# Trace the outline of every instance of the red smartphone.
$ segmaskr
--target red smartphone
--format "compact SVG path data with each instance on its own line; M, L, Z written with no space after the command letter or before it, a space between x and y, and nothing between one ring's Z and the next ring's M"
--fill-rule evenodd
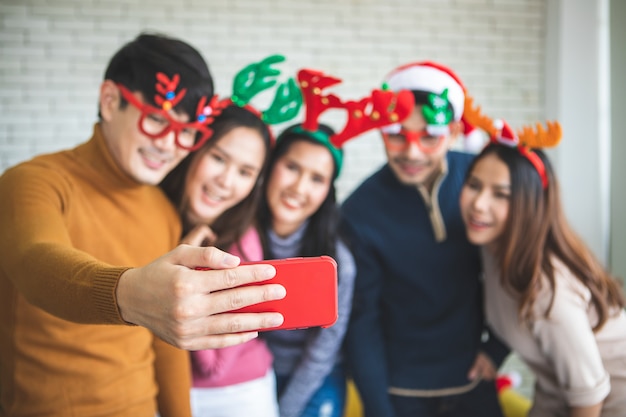
M337 296L337 264L331 256L320 256L318 257L306 257L266 260L255 262L246 262L241 264L257 264L262 263L274 265L277 273L272 279L247 285L261 285L271 283L282 284L286 290L286 295L283 299L264 302L232 311L249 313L268 312L280 312L285 319L281 326L268 329L260 329L264 331L298 329L312 327L330 327L335 323L338 317Z

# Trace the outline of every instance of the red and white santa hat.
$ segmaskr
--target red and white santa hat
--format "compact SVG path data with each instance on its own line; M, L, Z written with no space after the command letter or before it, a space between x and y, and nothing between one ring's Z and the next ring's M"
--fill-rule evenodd
M456 74L450 69L440 64L430 61L423 61L403 65L395 69L385 78L385 82L392 91L409 90L425 91L441 95L445 89L448 89L448 99L454 111L454 120L461 120L464 111L465 95L466 90L462 82Z

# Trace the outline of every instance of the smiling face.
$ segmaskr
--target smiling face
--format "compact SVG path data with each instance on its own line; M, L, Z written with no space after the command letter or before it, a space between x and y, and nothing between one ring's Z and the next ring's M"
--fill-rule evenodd
M492 250L504 232L509 212L511 193L511 180L508 166L494 154L490 153L476 162L462 189L460 200L460 207L467 234L468 240L476 245L485 245Z
M453 143L459 130L459 125L456 121L449 124L451 134L445 136L434 150L430 152L424 152L417 143L413 142L409 143L404 149L397 150L389 146L385 147L389 165L392 170L399 181L406 185L422 185L430 189L441 170L448 150ZM423 133L426 128L426 122L422 113L422 105L416 105L410 116L401 123L401 128L407 131Z
M266 150L263 138L257 130L247 127L235 127L220 138L211 146L195 155L188 172L185 183L185 195L183 199L187 220L192 224L204 223L210 225L224 212L239 203L250 194L262 169L266 154Z
M288 150L275 163L268 181L266 197L269 208L272 214L272 225L274 232L280 236L287 236L294 232L312 215L318 210L328 195L333 178L334 170L334 161L330 152L325 146L301 140L296 140L290 145Z
M157 139L152 139L140 131L139 126L141 111L129 104L120 109L121 93L118 87L112 81L108 80L101 85L100 100L101 127L107 146L119 168L129 176L139 183L157 185L189 152L176 146L174 133L172 132ZM182 122L188 122L188 116L170 111L169 114L172 119ZM140 92L132 93L138 100L142 100Z

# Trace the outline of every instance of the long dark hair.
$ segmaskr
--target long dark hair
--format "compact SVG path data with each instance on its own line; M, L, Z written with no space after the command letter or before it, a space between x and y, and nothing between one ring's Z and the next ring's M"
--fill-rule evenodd
M598 322L594 327L594 331L599 330L609 317L613 308L624 308L625 301L619 283L609 274L568 224L561 205L558 183L549 160L541 150L534 150L544 164L549 185L544 190L539 174L527 158L520 154L518 150L504 145L491 143L476 157L468 172L468 176L476 163L488 155L494 155L507 165L510 173L511 191L509 210L504 231L498 242L496 253L500 268L502 285L521 295L521 300L519 308L520 318L527 320L532 320L532 307L541 290L541 275L546 277L552 291L552 298L546 313L546 317L551 310L554 299L555 277L553 258L557 258L571 271L574 276L590 290L592 303L598 313Z
M337 206L335 180L332 180L327 196L319 208L309 219L298 256L317 256L326 255L336 258L336 243L338 236L339 211ZM280 135L269 159L268 172L270 176L277 161L286 154L293 144L302 141L320 145L319 141L301 133L291 132L292 126ZM275 258L271 251L267 237L267 233L272 227L272 214L266 199L268 181L266 181L263 190L263 197L260 203L258 213L258 223L265 259ZM326 125L320 123L318 129L330 136L335 132ZM335 164L332 179L336 177L337 168Z
M182 162L163 179L160 186L181 214L183 225L183 236L189 232L195 225L190 223L184 214L184 196L186 176L194 159L199 158L216 144L223 137L237 127L246 127L256 130L261 136L265 145L266 157L257 179L250 193L243 200L220 215L211 226L212 230L217 234L217 241L213 245L224 250L234 243L238 244L240 239L246 231L253 223L256 212L261 196L262 188L267 170L268 158L271 146L271 135L268 127L259 117L248 110L237 106L231 105L222 111L212 124L213 135L201 149L188 155Z

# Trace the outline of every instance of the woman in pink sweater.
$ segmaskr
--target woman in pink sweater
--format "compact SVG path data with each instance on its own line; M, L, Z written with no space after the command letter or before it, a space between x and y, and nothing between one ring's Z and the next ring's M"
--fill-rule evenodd
M293 78L279 85L271 106L262 113L247 103L257 94L277 84L274 78L281 73L271 65L284 61L284 56L274 55L245 67L234 78L232 97L221 102L222 111L211 125L213 136L201 149L190 155L162 181L161 186L181 214L183 226L182 243L193 245L212 245L238 256L244 261L259 261L263 259L263 250L253 222L261 195L272 137L268 124L285 122L297 115L302 103L300 92ZM236 346L219 349L191 352L193 381L191 404L193 416L230 417L244 416L277 417L276 386L271 354L264 341L257 338Z
M196 245L213 245L238 256L244 261L263 260L262 248L256 231L252 224L271 142L270 132L267 125L255 114L244 108L231 105L223 110L212 125L213 136L201 149L187 157L161 184L162 188L178 208L183 220L183 236L181 243ZM274 374L272 368L272 357L264 341L257 338L239 345L220 349L191 352L193 383L191 394L193 416L250 416L277 417L277 411Z

